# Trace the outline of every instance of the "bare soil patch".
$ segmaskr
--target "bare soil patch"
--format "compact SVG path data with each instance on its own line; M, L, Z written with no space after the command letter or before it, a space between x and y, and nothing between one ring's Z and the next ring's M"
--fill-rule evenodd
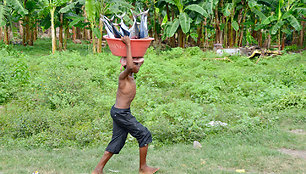
M287 154L291 156L301 158L306 160L306 151L302 150L296 150L283 148L281 149L277 150L285 154Z

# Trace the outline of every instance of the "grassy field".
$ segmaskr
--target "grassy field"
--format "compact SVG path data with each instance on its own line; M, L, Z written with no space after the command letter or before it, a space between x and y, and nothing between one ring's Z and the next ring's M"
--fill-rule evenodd
M167 145L160 147L151 146L149 150L148 161L150 165L161 167L160 173L175 174L191 174L226 173L237 173L236 170L244 169L246 173L301 173L305 173L306 169L306 159L281 153L279 149L283 148L304 150L304 156L306 151L306 135L291 133L284 129L272 128L272 129L242 134L226 134L213 136L201 142L203 147L199 149L194 149L192 144L183 144ZM52 149L48 150L40 148L36 149L13 148L1 147L0 159L2 159L0 163L0 171L5 174L30 173L37 171L43 174L57 173L70 174L90 173L98 162L103 153L105 146L94 148L86 148L82 149L68 148ZM120 154L113 157L105 168L105 173L125 173L130 174L137 173L138 165L138 150L136 144L129 143ZM304 125L295 125L295 128L306 126Z
M239 172L252 173L305 173L306 167L306 119L305 68L306 52L299 53L261 59L258 63L245 57L235 56L229 57L232 62L203 60L203 58L223 57L211 52L203 52L197 47L183 49L177 48L165 51L149 49L146 55L144 63L137 77L137 95L131 107L135 117L153 133L153 142L150 147L148 159L150 165L161 167L160 173L235 173ZM112 122L108 112L114 103L120 66L118 57L112 56L107 48L100 55L92 55L90 45L76 45L70 42L68 46L69 50L50 55L51 45L49 40L38 40L35 47L25 47L20 45L10 46L1 45L0 88L0 174L13 173L31 173L37 171L41 173L90 173L97 163L111 137ZM137 142L129 136L126 146L119 155L114 156L106 168L105 173L137 173L138 157ZM191 143L199 140L203 147L195 150Z

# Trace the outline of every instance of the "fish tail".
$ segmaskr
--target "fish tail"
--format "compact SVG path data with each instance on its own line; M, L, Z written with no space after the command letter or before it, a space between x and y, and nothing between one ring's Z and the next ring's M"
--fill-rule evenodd
M125 12L120 16L121 15L115 15L122 20L123 18L126 14Z

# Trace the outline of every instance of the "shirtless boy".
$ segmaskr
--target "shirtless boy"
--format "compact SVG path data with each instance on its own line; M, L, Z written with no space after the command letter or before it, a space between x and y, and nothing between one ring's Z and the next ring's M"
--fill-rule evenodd
M129 133L138 140L139 146L140 161L139 172L141 174L153 174L160 169L147 166L146 161L146 157L148 148L148 144L152 142L151 134L147 128L137 121L135 117L131 114L130 109L130 105L134 98L136 94L136 85L135 81L133 77L133 73L138 73L139 69L143 62L144 58L132 58L131 51L130 41L129 37L126 36L122 38L123 43L125 43L127 48L127 58L122 58L120 62L125 66L125 70L119 75L119 81L115 104L112 108L110 112L113 120L113 134L112 139L105 151L103 156L98 164L92 174L102 174L104 167L113 154L118 154L123 147L125 143L128 133Z

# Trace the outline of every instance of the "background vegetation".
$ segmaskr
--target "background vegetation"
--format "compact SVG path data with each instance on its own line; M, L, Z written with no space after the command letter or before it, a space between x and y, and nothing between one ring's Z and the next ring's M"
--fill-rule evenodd
M54 53L57 49L62 50L67 48L67 41L70 37L76 43L83 41L88 41L92 43L92 48L93 52L102 52L102 36L106 34L103 28L103 24L100 19L100 15L113 16L117 14L127 13L124 19L127 25L131 25L132 23L130 8L138 12L138 9L150 9L148 24L149 32L150 36L155 38L155 47L181 47L196 46L207 49L212 48L215 43L221 44L225 47L239 47L249 45L255 45L268 48L276 47L283 50L286 45L291 45L296 48L304 48L305 13L306 1L302 0L205 0L155 0L151 1L145 0L138 1L132 0L39 0L0 0L0 38L8 45L11 41L25 45L33 45L39 33L46 32L52 39L52 52Z
M130 10L150 9L148 25L150 37L154 37L155 41L146 53L145 62L136 77L137 85L137 95L131 106L133 113L139 121L149 128L153 134L154 140L150 148L150 164L162 167L160 173L236 173L236 169L244 169L251 173L298 173L305 170L305 160L282 154L279 149L295 149L295 154L305 154L305 98L305 34L305 0L186 0L156 0L152 1L116 0L0 0L0 160L0 173L32 173L37 170L41 173L90 173L103 153L105 147L111 138L112 130L112 122L109 111L115 100L118 76L120 72L119 59L111 54L101 36L106 34L99 18L101 14L110 17L116 14L128 13L124 19L127 25L132 25ZM272 49L284 50L282 56L262 58L258 61L239 56L231 56L225 61L213 59L221 56L209 51L217 43L229 47L257 46ZM137 173L137 141L129 136L121 155L115 157L106 168L107 172ZM191 142L198 140L204 145L202 149L191 149Z
M184 49L178 48L167 51L156 52L152 47L147 52L144 63L137 77L137 95L131 106L133 114L146 126L152 131L156 145L202 140L212 135L224 132L247 132L271 127L279 120L290 118L295 122L305 123L305 52L263 59L258 64L245 57L231 56L232 62L202 60L218 56L212 52L202 52L197 46ZM111 54L106 48L103 54L89 54L91 47L87 48L83 45L75 45L72 51L67 51L49 55L47 50L50 45L48 40L39 40L40 48L34 47L13 46L1 45L0 103L5 107L1 109L0 126L1 144L6 144L10 146L20 145L28 147L38 147L56 148L65 146L84 147L106 144L111 139L112 121L109 115L109 111L115 100L118 76L120 69L119 59ZM131 138L127 141L135 141Z

